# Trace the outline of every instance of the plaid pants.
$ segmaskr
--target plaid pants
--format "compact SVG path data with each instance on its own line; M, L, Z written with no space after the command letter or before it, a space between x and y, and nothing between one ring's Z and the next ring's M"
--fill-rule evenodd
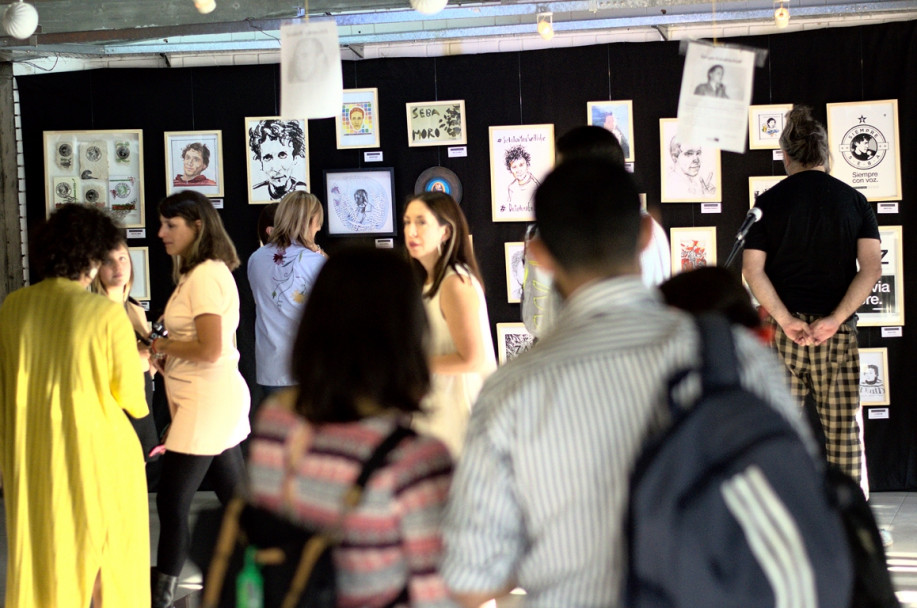
M861 477L861 448L856 414L860 406L859 397L859 382L860 374L857 336L855 328L846 323L841 325L836 334L824 343L816 346L801 346L792 341L771 317L765 321L775 326L774 345L784 362L787 370L792 394L803 408L807 394L814 398L819 419L825 434L827 460L859 482ZM808 323L814 322L819 316L796 313L796 317Z

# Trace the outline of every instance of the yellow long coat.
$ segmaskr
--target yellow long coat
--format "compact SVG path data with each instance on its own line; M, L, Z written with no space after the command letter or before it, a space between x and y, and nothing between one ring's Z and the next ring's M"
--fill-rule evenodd
M86 292L77 282L56 277L11 293L0 308L0 467L3 473L9 553L6 596L6 608L89 607L95 577L101 568L104 605L109 608L150 606L148 502L142 451L124 410L139 418L148 412L134 333L122 307L104 297Z

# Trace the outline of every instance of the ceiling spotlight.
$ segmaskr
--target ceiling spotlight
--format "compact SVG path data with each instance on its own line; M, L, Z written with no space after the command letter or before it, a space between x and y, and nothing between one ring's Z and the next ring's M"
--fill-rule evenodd
M20 0L19 1L9 5L3 13L2 20L2 29L8 35L18 39L28 39L36 30L38 25L39 17L38 13L34 6Z
M216 8L216 4L215 0L194 0L195 7L200 14L209 14Z
M549 41L554 37L553 18L553 12L542 12L537 14L537 29L538 33L544 40Z
M789 10L784 6L784 1L782 0L780 2L780 6L775 10L774 14L775 24L778 29L782 29L787 27L789 22L790 16Z
M410 0L410 3L413 9L422 14L434 14L440 12L446 7L448 0Z

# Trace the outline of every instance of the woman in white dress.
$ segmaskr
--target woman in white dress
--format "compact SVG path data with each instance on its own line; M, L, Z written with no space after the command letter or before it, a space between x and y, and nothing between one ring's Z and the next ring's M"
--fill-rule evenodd
M240 442L249 435L249 390L238 369L239 353L234 344L234 334L239 324L239 293L231 271L240 265L235 248L210 200L198 192L182 191L165 198L159 205L160 227L158 234L173 262L176 286L165 308L164 321L169 337L155 339L150 346L154 356L162 356L165 386L172 418L166 439L157 502L160 526L156 568L152 572L152 608L171 607L175 588L190 545L189 515L191 502L205 475L211 480L218 497L224 504L233 496L237 485L245 476Z
M424 192L413 197L406 207L403 220L406 245L410 254L425 276L423 296L431 328L431 370L433 374L432 390L424 402L426 414L416 419L414 426L443 440L456 458L460 453L471 408L485 378L497 368L481 277L471 246L467 221L458 205L449 195L439 192Z

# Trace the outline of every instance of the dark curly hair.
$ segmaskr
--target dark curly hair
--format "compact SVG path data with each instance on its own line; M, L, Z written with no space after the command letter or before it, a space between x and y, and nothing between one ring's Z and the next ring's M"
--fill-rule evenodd
M421 400L429 389L430 377L427 358L428 324L421 297L421 286L407 261L394 252L365 247L356 247L335 253L322 268L309 295L292 351L291 370L299 388L295 409L312 423L356 421L384 409L412 412L420 411Z
M298 121L294 120L285 121L273 119L269 119L258 122L249 129L249 144L255 159L261 159L261 144L267 140L276 140L283 144L293 146L293 157L305 157L305 134Z
M104 211L92 206L71 203L63 205L51 215L49 219L37 227L30 240L31 248L31 258L41 278L58 277L76 280L89 271L95 263L101 263L112 249L116 248L124 239L121 227Z

